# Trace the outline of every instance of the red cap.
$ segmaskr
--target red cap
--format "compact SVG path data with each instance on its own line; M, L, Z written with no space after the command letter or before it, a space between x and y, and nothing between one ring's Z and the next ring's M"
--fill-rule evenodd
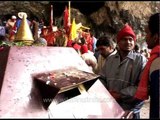
M80 50L81 48L81 46L76 43L73 45L73 48L76 50Z
M81 54L88 53L88 49L87 45L82 45L81 48Z
M124 37L129 35L130 37L131 35L136 43L136 36L132 28L127 24L119 31L119 32L117 36L117 43Z

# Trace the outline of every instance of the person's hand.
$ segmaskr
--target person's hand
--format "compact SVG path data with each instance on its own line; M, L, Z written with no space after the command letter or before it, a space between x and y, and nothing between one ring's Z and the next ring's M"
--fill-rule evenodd
M86 62L87 65L93 67L91 68L95 68L97 64L97 60L96 59L94 55L93 57L93 55L89 53L86 53L82 55L82 59Z
M94 61L90 59L86 59L85 61L87 65L92 67L92 68L96 67L97 63Z
M121 118L124 119L133 119L133 111L126 110L124 114L123 114Z

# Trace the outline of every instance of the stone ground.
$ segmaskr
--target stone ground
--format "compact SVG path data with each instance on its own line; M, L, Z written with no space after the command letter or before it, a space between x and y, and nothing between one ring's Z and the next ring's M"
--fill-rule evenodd
M150 103L149 105L149 100L146 100L142 108L141 109L140 115L141 119L149 119L149 109Z

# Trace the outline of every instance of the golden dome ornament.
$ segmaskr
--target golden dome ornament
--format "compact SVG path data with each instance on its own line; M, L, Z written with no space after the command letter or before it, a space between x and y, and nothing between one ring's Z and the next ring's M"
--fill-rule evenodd
M27 19L27 14L23 14L23 17L19 28L18 29L17 33L16 33L14 42L22 42L26 45L32 45L33 41L34 43L33 35L29 26Z

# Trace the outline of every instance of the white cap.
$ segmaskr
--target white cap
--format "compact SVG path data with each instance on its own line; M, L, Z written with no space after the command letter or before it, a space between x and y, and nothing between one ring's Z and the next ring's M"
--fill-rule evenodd
M22 19L23 17L23 15L25 15L27 19L27 13L23 12L19 12L18 15L18 17Z
M18 18L14 15L10 18L14 19Z

